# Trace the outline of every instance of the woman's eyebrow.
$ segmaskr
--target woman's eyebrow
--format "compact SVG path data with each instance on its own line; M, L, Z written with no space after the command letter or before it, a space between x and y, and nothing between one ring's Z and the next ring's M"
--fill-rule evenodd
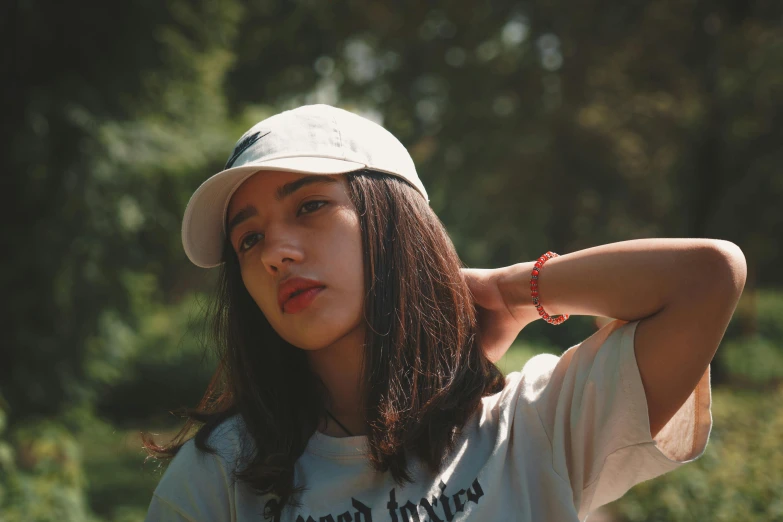
M325 175L309 175L285 184L277 189L275 197L278 202L289 196L304 186L316 183L335 183L338 181ZM227 224L227 236L230 237L234 228L251 217L259 215L256 208L251 205L247 205L236 213Z
M247 205L238 211L231 219L227 225L227 236L230 237L232 232L234 228L246 220L258 214L256 208L251 205Z
M309 175L285 184L277 189L275 197L277 201L279 201L292 194L301 188L307 185L317 183L337 183L336 179L323 175Z

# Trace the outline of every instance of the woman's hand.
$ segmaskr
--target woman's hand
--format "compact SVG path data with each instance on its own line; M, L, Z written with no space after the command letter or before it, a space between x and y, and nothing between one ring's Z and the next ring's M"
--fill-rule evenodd
M525 326L540 317L529 299L523 301L522 296L529 295L529 275L534 263L524 263L497 269L462 269L476 306L483 349L490 360L496 362L502 357Z

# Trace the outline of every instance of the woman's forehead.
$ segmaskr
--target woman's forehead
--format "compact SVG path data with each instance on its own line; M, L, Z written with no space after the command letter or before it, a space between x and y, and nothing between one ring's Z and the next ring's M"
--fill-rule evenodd
M281 171L259 171L251 176L238 187L230 199L227 211L227 219L231 219L231 214L247 206L252 206L256 203L268 204L283 201L304 187L318 185L326 190L345 189L345 177L341 175L306 174Z

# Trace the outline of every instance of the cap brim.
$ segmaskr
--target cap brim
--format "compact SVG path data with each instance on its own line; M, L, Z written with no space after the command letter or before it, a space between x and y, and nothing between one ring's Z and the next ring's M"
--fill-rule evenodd
M197 266L207 268L218 266L222 263L224 240L224 226L225 215L230 199L239 186L251 176L259 171L272 170L310 174L342 174L366 168L365 164L340 159L319 157L292 157L274 159L258 163L238 166L220 172L210 177L194 192L185 210L182 226L182 241L186 255Z

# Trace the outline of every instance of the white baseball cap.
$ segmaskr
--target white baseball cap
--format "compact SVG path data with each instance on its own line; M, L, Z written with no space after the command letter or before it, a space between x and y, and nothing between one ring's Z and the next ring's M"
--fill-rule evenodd
M258 171L273 170L313 174L340 174L366 169L382 172L402 178L415 187L429 203L427 193L417 174L412 158L400 141L380 125L348 111L327 105L320 104L304 106L272 116L256 124L240 138L223 170L207 179L192 195L184 213L182 228L182 243L187 256L195 265L206 268L218 266L223 262L222 257L225 238L225 217L231 197L243 182Z

